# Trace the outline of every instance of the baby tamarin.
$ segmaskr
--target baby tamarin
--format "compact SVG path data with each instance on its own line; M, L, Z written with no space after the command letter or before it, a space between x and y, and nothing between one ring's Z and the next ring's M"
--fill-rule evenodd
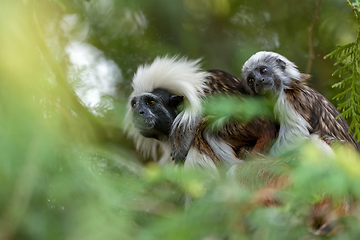
M249 58L242 67L242 83L246 85L247 93L251 95L270 93L276 98L276 104L274 108L274 112L280 124L279 136L271 150L271 154L275 154L281 153L298 140L309 138L320 138L320 144L327 152L332 150L326 146L330 146L336 142L341 142L352 145L358 151L360 151L359 145L349 132L349 126L345 120L337 117L340 113L326 98L316 91L306 85L306 81L310 76L299 72L296 65L283 56L277 53L264 51L260 51Z

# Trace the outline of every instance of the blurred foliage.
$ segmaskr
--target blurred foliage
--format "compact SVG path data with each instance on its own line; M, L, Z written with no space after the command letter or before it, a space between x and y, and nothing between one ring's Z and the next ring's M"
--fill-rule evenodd
M238 122L247 122L256 117L265 117L269 118L274 119L273 113L273 109L275 104L271 97L253 97L239 98L238 96L228 95L222 95L220 94L209 97L205 100L203 104L204 108L204 114L209 117L207 119L207 124L210 124L213 129L220 128L228 121L231 120Z
M308 222L312 206L326 198L332 198L334 208L344 205L344 201L350 205L351 214L338 216L339 230L333 238L356 239L360 236L358 199L360 195L360 165L357 155L347 149L338 148L333 158L321 156L312 146L303 146L291 157L278 160L259 159L246 162L235 169L234 179L215 180L205 172L194 172L178 166L161 167L153 163L143 166L141 157L135 152L132 144L123 133L122 121L128 96L131 91L130 81L138 65L151 61L158 55L179 55L203 59L204 68L218 68L239 76L241 65L257 50L270 50L279 52L295 62L302 72L308 64L310 52L315 52L310 73L315 77L309 84L330 99L338 92L330 87L339 80L331 75L334 70L333 61L322 57L338 46L355 40L358 26L346 1L335 0L319 1L239 0L121 0L1 0L0 5L0 178L2 185L0 192L0 239L300 239L313 239L322 238L310 232L312 224ZM285 175L293 184L273 193L281 204L267 208L261 202L267 180ZM321 7L315 16L317 5Z

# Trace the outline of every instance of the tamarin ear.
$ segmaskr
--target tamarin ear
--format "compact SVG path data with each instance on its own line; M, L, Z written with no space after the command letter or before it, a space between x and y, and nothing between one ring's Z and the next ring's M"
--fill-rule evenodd
M280 67L282 71L284 71L286 67L286 63L282 60L279 58L277 59L276 60L276 61Z
M183 96L173 95L170 97L170 105L174 107L177 107L183 100Z

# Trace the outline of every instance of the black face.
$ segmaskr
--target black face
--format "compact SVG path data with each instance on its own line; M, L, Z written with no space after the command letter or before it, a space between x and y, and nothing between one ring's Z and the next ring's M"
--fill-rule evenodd
M132 108L133 116L132 120L135 126L144 137L150 138L154 138L159 139L163 137L168 137L171 130L172 124L178 113L177 109L179 104L183 101L183 97L171 93L164 89L159 88L150 93L144 93L133 98L130 103Z

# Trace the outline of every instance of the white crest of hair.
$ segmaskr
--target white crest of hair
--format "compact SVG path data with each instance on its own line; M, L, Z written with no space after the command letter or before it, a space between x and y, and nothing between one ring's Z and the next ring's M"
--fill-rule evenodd
M198 114L201 109L201 99L204 95L204 91L207 87L206 83L207 79L206 79L210 74L202 70L199 64L200 60L189 60L186 58L171 57L166 56L164 57L157 57L152 64L139 67L133 79L132 85L134 90L133 95L134 95L146 92L150 92L157 88L163 88L175 94L183 96L190 102L189 108L185 109L186 115L191 115L186 117L191 118L191 116Z
M302 74L298 70L296 65L285 57L277 53L268 51L259 51L250 57L244 64L242 70L242 78L247 80L247 75L252 71L255 66L260 66L264 65L270 67L273 72L281 81L283 89L288 88L288 85L293 81L300 81ZM284 62L286 66L284 71L278 66L277 58Z
M187 58L171 57L166 56L164 57L157 57L151 64L140 66L134 76L132 86L134 90L129 99L139 94L150 92L157 88L165 89L173 93L184 97L191 104L186 104L184 110L178 115L174 121L172 129L181 125L181 129L185 132L194 124L202 113L202 100L205 94L207 78L210 74L202 70L199 63L201 59L195 60L188 60ZM166 162L171 161L170 154L172 148L168 145L155 139L145 138L136 130L132 123L132 113L129 100L127 108L127 113L125 119L125 125L129 132L129 136L134 138L137 149L147 156L150 156L156 159L157 150L159 146L164 152L161 158L161 162ZM169 157L167 158L167 153Z

